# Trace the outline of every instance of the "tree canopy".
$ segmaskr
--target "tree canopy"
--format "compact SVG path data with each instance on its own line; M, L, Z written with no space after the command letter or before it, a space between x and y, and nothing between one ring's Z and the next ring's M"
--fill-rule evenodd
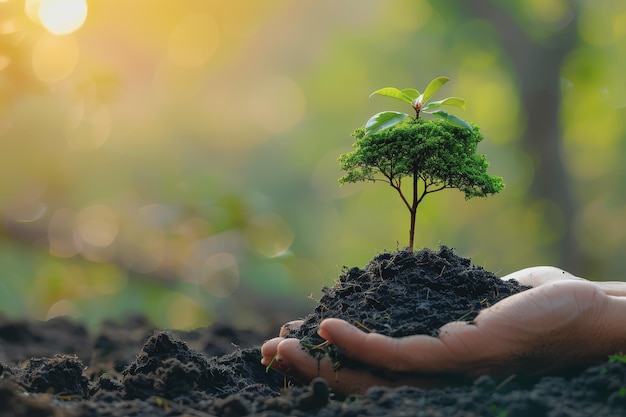
M392 127L367 134L364 128L357 129L353 134L356 140L353 151L340 156L339 161L346 174L338 180L342 184L363 181L384 181L396 190L411 213L411 226L409 248L413 249L415 216L418 206L426 195L447 188L457 188L465 194L466 199L494 194L502 190L504 186L502 178L486 173L489 165L484 156L476 153L478 143L483 139L478 126L472 123L472 129L456 126L444 120L409 119ZM402 187L402 180L407 177L412 180L412 196L409 200Z
M362 127L352 133L356 140L354 144L355 150L340 156L341 168L348 173L339 179L341 184L362 181L384 181L395 187L400 187L403 177L417 177L423 185L420 199L427 194L445 188L456 188L463 192L466 198L482 197L499 192L504 186L502 178L486 173L489 165L484 155L476 154L477 144L484 139L477 125L472 124L473 131L453 125L443 120L410 120L391 128L367 135Z

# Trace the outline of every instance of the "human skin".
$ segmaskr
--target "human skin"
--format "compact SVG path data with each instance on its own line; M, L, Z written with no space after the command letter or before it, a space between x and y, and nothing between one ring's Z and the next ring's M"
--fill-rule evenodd
M319 335L335 346L347 357L362 363L363 367L334 369L329 357L319 360L311 356L298 339L284 337L298 322L287 323L281 330L279 337L266 341L261 348L262 358L261 362L289 375L304 383L321 376L327 380L333 390L346 394L359 393L374 385L390 386L413 385L427 387L452 378L473 378L484 374L499 378L514 375L539 375L576 366L585 366L606 361L609 355L626 350L626 282L591 282L554 267L532 267L507 275L503 280L514 279L533 288L506 298L479 313L473 322L451 322L442 326L437 337L422 335L393 338L375 333L366 333L342 320L330 318L321 322L318 331Z

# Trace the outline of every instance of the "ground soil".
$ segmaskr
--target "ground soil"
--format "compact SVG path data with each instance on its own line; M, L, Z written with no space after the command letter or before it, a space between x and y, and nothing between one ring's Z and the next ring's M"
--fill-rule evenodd
M487 376L435 389L373 387L362 396L345 398L330 392L324 380L317 380L303 386L273 371L268 372L260 363L259 345L273 334L261 331L242 331L219 324L189 332L159 330L140 317L132 317L122 322L105 322L96 334L90 334L83 325L65 318L57 318L44 322L0 318L0 416L268 416L485 416L508 417L621 416L626 415L626 363L611 361L584 369L522 382L518 380L496 381ZM317 306L295 336L314 344L316 339L315 327L325 317L339 317L361 325L365 329L395 336L418 333L435 335L442 324L454 320L471 321L479 311L503 298L526 289L516 283L504 282L491 273L454 254L452 250L442 247L439 251L424 250L413 253L401 251L379 255L364 268L346 269L332 288L325 288ZM341 352L328 351L332 356L341 357ZM343 360L344 366L359 366Z

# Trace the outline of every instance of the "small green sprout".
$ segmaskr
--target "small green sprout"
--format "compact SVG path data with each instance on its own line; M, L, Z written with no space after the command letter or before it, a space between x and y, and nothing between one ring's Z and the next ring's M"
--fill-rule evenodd
M278 355L278 353L275 353L272 358L268 365L267 365L265 369L266 373L270 373L269 372L272 367L272 366L276 360Z
M413 88L407 88L400 90L393 87L388 87L380 89L372 93L370 97L374 95L381 95L397 99L410 105L415 110L415 115L414 120L419 119L422 112L431 114L447 121L452 124L460 127L464 127L472 131L472 126L465 121L439 108L444 105L465 109L465 100L457 97L450 97L434 102L429 101L434 94L445 84L451 79L443 76L434 79L429 83L423 93ZM385 111L372 116L365 125L365 130L366 134L375 133L383 129L391 127L403 121L411 116L409 114L395 111Z
M501 177L489 175L487 169L489 165L484 156L476 154L477 145L483 138L477 125L465 121L442 110L434 110L443 105L465 108L465 101L454 96L435 102L429 101L433 94L448 81L448 77L438 77L429 83L422 95L415 89L400 90L388 87L376 91L371 95L382 95L398 99L411 105L415 111L415 118L400 112L381 112L369 119L363 128L356 129L352 135L356 140L353 151L339 156L342 170L347 173L339 179L340 184L362 181L383 181L396 190L410 213L409 250L413 251L417 208L426 195L448 188L456 188L463 192L466 198L483 197L501 191L504 185ZM439 119L427 120L420 117L421 112L431 113ZM410 189L403 188L403 180L407 176L411 181Z
M607 362L610 363L625 363L626 365L626 354L619 352L621 353L617 353L610 356ZM604 367L600 370L600 374L603 375L607 373L607 369L608 368Z
M609 358L608 363L625 363L626 365L626 354L620 353L616 353L618 354L614 354L610 357Z

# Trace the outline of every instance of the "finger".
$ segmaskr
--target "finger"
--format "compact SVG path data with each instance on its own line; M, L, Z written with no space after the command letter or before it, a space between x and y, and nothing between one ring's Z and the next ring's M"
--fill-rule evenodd
M304 320L295 320L284 324L281 328L279 334L280 337L283 337L294 331L296 331L302 325L303 321Z
M539 266L537 267L532 267L523 269L512 273L502 277L502 280L509 280L513 279L524 285L535 287L558 281L569 280L579 280L586 281L583 279L575 276L566 271L555 267L547 266Z
M620 296L607 296L604 305L602 305L597 324L598 332L595 343L605 351L603 352L599 350L598 354L603 354L607 356L616 352L623 352L626 348L626 329L624 326L624 317L626 317L626 297Z
M334 368L330 359L326 356L319 359L312 356L306 348L296 339L286 339L278 345L278 355L276 360L279 364L280 370L302 382L307 383L317 377L321 377L327 380L330 386L333 390L345 393L358 393L362 392L372 385L383 385L385 381L379 378L373 377L369 372L363 371L357 372L348 369L337 372Z
M278 346L280 342L284 340L282 337L278 337L269 340L264 343L261 347L261 352L262 356L261 363L266 366L270 365L274 359L275 355L276 355Z
M626 297L626 282L612 281L605 282L593 282L606 294L612 296L622 297Z
M533 267L514 272L503 277L502 280L509 280L514 279L524 285L528 285L534 287L565 280L586 281L585 279L578 277L556 267L541 266L539 267ZM626 296L626 282L618 281L603 281L601 282L591 281L601 289L605 294L615 296Z
M307 383L317 377L322 377L328 382L331 390L345 394L362 394L371 386L388 386L411 385L426 387L431 387L435 384L444 383L436 379L390 374L375 375L366 367L359 369L343 367L336 367L327 356L318 359L312 356L306 348L302 346L298 339L285 339L279 344L277 357L278 369L293 377L300 382Z
M365 333L345 321L337 319L326 319L320 325L318 333L322 337L338 347L341 352L350 358L364 363L370 366L395 372L440 373L454 369L456 359L450 353L446 346L439 338L423 335L418 335L401 338L393 338L375 333Z
M596 308L595 295L603 295L595 284L585 279L573 280L553 281L521 293L515 294L500 301L489 308L482 310L473 322L478 326L502 330L512 329L516 335L521 331L531 334L553 331L554 328L562 328L565 324L580 325L581 317L585 318L589 317L590 312ZM522 339L521 335L516 337Z

